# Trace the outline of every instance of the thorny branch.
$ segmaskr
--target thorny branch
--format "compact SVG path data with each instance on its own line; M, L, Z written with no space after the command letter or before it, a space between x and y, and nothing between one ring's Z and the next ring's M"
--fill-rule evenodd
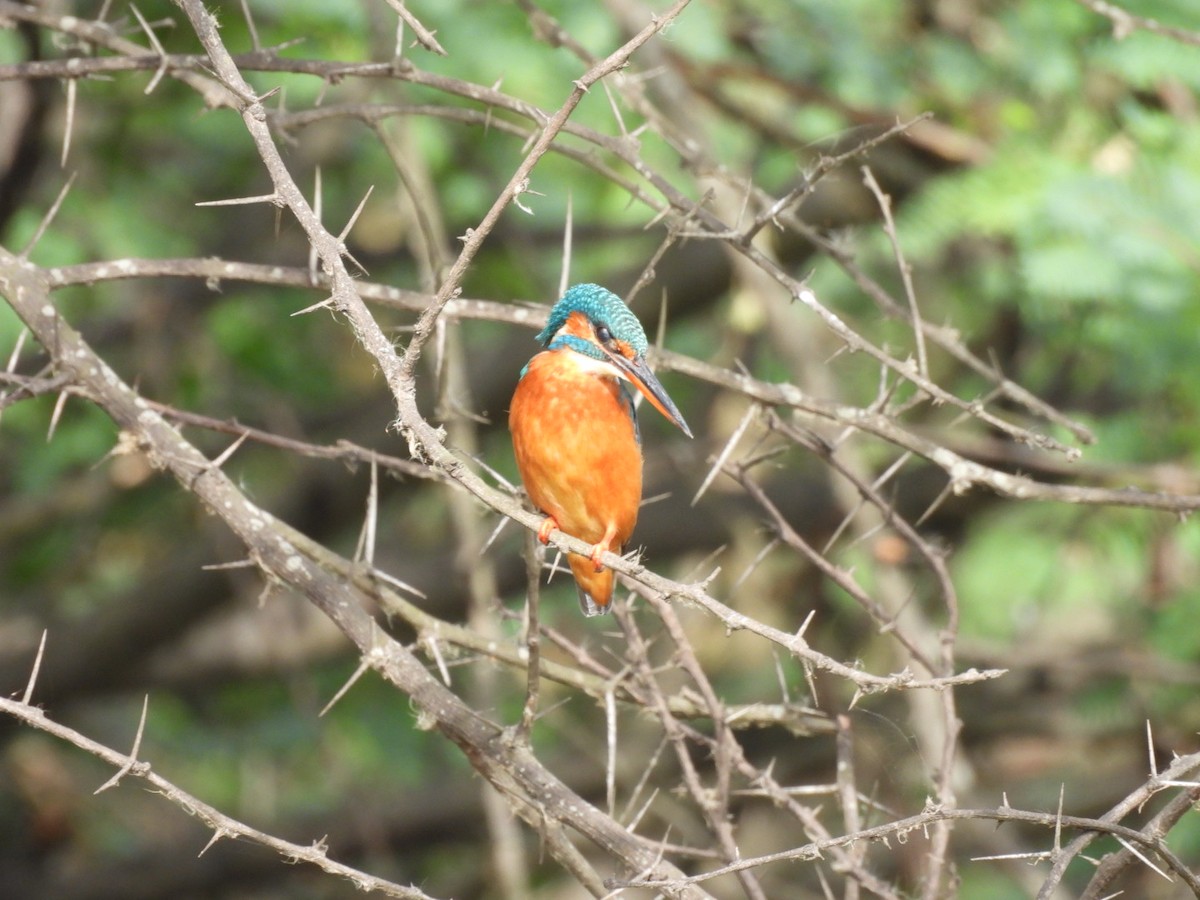
M213 831L213 839L209 846L219 839L241 839L261 844L273 850L286 860L306 862L353 883L357 889L407 900L431 900L428 894L414 887L402 886L330 859L323 841L317 840L308 845L301 845L278 838L235 819L186 791L154 771L150 763L116 751L47 716L44 711L28 703L0 697L0 711L32 727L50 734L97 757L133 777L141 780L189 815L197 818Z
M168 471L229 525L248 548L249 554L270 581L291 586L325 612L358 647L365 661L408 696L445 736L460 746L480 773L510 799L516 811L536 827L547 820L572 827L624 861L630 872L660 871L670 881L682 875L672 864L658 859L652 845L636 837L576 795L541 764L528 748L505 739L503 730L474 711L426 670L407 647L379 633L366 608L366 597L303 553L303 538L252 503L219 468L215 467L127 385L100 359L48 301L48 284L37 269L0 249L0 291L42 343L59 353L58 365L125 430L136 436L139 449L157 466ZM708 896L686 885L670 895L682 897Z
M1200 492L1191 494L1152 485L1156 473L1126 467L1094 470L1099 481L1118 483L1149 482L1150 488L1102 486L1045 481L1004 471L949 449L944 443L910 431L890 416L877 411L834 403L810 395L789 384L768 382L667 350L651 350L659 369L674 371L772 407L792 409L812 420L822 420L870 434L926 459L941 468L949 478L949 486L957 495L981 487L1014 499L1105 506L1124 506L1184 513L1200 508ZM125 259L109 262L57 267L46 270L53 287L119 280L174 277L203 279L214 283L227 280L329 291L331 282L321 276L314 286L304 269L211 259ZM494 321L538 330L545 324L546 308L459 297L448 302L442 314L449 319ZM360 297L369 304L414 312L426 309L432 298L431 294L357 280L354 285ZM416 477L440 477L426 469ZM413 466L414 475L423 467Z
M926 897L937 897L949 876L950 823L973 818L1079 831L1069 845L1039 855L1053 864L1042 893L1048 897L1071 862L1097 834L1116 835L1200 892L1195 874L1167 847L1165 834L1194 802L1196 787L1173 782L1196 775L1196 757L1184 757L1099 819L1017 810L955 808L952 781L959 748L954 688L1000 677L1003 669L955 671L958 600L941 552L895 512L884 491L889 475L918 456L944 472L947 492L959 494L981 487L1007 498L1188 512L1200 507L1200 495L1039 479L987 465L904 423L887 387L876 404L861 409L666 350L656 353L658 365L765 409L763 436L812 452L851 487L861 506L902 537L931 576L941 630L858 583L853 572L799 535L752 472L770 456L760 450L716 461L768 519L778 539L847 593L890 641L902 670L884 675L820 651L806 637L808 622L775 624L735 610L701 582L670 579L613 553L603 559L644 604L618 603L625 658L600 662L587 646L532 622L525 646L432 616L395 589L371 561L349 562L255 506L220 469L180 436L172 423L220 431L288 453L366 464L434 483L534 531L539 523L508 487L497 489L459 439L434 427L417 406L418 362L440 331L469 318L540 328L546 309L460 297L463 278L544 155L558 153L620 187L668 233L637 284L649 283L661 253L687 240L706 240L806 307L844 347L871 356L892 382L903 381L1015 441L1076 457L1078 450L992 410L997 397L1087 443L1090 432L971 353L954 330L922 320L910 280L900 301L863 272L836 241L804 221L796 209L822 177L910 126L902 122L838 156L820 158L797 187L774 197L718 165L703 137L676 123L688 118L623 69L688 6L683 0L657 16L625 1L610 4L638 22L630 41L599 60L532 2L520 2L541 40L570 49L587 68L552 114L498 89L424 71L407 58L368 64L285 58L272 51L229 54L210 14L196 0L178 0L206 52L167 55L139 15L153 53L110 26L0 0L0 19L31 23L114 53L0 65L0 80L80 80L139 70L177 79L195 90L209 107L237 110L273 183L265 200L291 211L320 262L313 270L214 259L122 260L41 269L0 249L0 290L52 359L37 375L0 372L0 408L46 393L81 396L105 410L123 430L122 453L135 447L229 524L269 583L290 586L335 620L368 665L411 698L421 717L456 744L514 812L540 833L552 856L595 896L607 889L568 836L580 833L619 864L623 874L606 885L658 887L670 896L704 897L701 882L735 875L746 897L762 897L769 865L800 860L846 875L846 897L902 895L876 871L867 846L933 834L922 877ZM161 277L250 282L323 292L385 375L412 458L402 459L345 442L322 446L141 398L74 331L49 299L59 287ZM281 137L333 116L361 120L386 144L384 121L418 116L492 129L527 141L519 164L478 225L465 233L457 256L428 249L426 290L412 291L355 279L344 265L350 251L300 191L278 146ZM855 736L843 715L836 726L842 834L746 752L744 729L782 725L798 736L834 732L830 717L790 698L782 674L780 703L729 703L714 685L688 632L687 607L697 607L729 634L745 631L801 666L816 706L817 676L824 672L862 696L892 692L931 697L943 740L928 776L937 800L915 815L869 826L859 814ZM653 718L676 761L683 789L711 838L711 847L691 848L647 836L640 813L620 822L568 789L539 759L527 739L542 705L538 690L543 679ZM755 240L768 226L795 231L836 262L881 310L912 328L917 364L873 343L849 325ZM241 824L163 781L148 765L95 744L24 703L0 700L0 709L148 780L223 836L241 836L393 896L426 896L327 860L322 846L299 848ZM269 109L243 77L249 71L306 74L332 83L351 78L396 80L475 102L481 109L435 104L334 104L296 112ZM636 132L610 136L571 120L582 97L597 86L611 91L675 149L686 171L714 179L746 199L737 221L720 205L697 200L643 160ZM518 730L503 729L452 690L442 647L525 671L527 707ZM750 789L798 822L809 842L775 854L744 857L738 845L735 798ZM932 380L927 344L987 378L995 393L985 401L960 398ZM847 439L875 439L896 457L876 482L847 450ZM1187 41L1187 35L1094 0L1077 1L1112 20L1119 34L1138 27ZM399 352L371 314L377 306L417 315L408 344ZM382 633L366 610L376 603L417 633L411 648ZM1172 788L1182 791L1144 828L1122 824L1143 802ZM425 49L445 53L433 34L400 3L388 2ZM1093 882L1097 892L1136 857L1130 849L1102 864ZM885 196L871 176L900 268L906 266ZM555 532L552 546L577 552L591 549L576 538ZM709 870L686 876L674 859L713 861ZM648 637L639 618L643 607L663 632ZM415 658L413 646L436 658L437 676ZM423 219L424 241L437 244L439 226ZM542 639L552 641L568 661L542 655ZM399 155L391 156L418 205ZM463 507L458 526L471 530Z
M1200 32L1174 27L1163 23L1153 18L1141 16L1130 12L1121 6L1101 0L1075 0L1079 4L1111 21L1114 37L1120 40L1139 30L1169 38L1180 43L1200 47Z

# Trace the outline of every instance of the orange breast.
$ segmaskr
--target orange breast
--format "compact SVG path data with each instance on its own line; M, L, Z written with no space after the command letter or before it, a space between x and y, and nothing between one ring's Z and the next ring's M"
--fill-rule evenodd
M615 379L581 369L570 350L539 353L530 363L513 396L509 418L517 464L527 491L537 508L554 517L562 530L592 544L600 541L611 524L615 531L614 549L625 544L634 531L642 489L642 456L628 411Z

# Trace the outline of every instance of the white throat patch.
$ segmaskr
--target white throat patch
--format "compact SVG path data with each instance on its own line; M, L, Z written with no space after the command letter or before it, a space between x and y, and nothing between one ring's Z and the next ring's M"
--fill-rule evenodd
M566 352L571 363L579 372L598 376L606 376L625 380L629 380L623 371L611 362L595 359L573 350L567 349Z

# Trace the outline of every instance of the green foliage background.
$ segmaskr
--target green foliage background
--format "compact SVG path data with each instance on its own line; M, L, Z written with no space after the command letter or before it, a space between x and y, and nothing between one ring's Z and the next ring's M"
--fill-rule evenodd
M1143 32L1115 41L1109 23L1071 0L900 4L890 0L731 0L693 4L661 41L668 58L696 73L707 100L691 111L717 163L781 195L831 147L850 145L870 128L930 110L942 128L934 144L880 157L925 319L954 324L983 357L993 351L1008 376L1090 426L1098 437L1076 468L1082 480L1196 491L1200 424L1200 49ZM971 500L945 534L962 603L962 663L1012 664L1016 686L1041 679L1041 688L981 687L979 708L964 699L969 746L1023 736L1053 759L1024 782L1027 804L1051 809L1078 747L1094 748L1095 771L1144 778L1144 721L1153 720L1161 747L1191 752L1200 718L1200 526L1155 513ZM203 208L197 202L268 193L267 177L235 115L203 112L193 91L167 77L147 96L151 72L80 82L68 164L58 166L64 99L60 85L31 194L0 234L5 247L24 247L68 176L76 176L64 205L32 255L43 266L111 259L213 256L302 266L308 252L296 225L269 207ZM212 803L265 824L318 821L356 796L366 801L470 779L466 764L430 735L413 729L404 699L374 683L356 688L322 720L314 716L357 665L343 647L325 645L301 666L155 682L144 755ZM343 327L322 314L288 318L315 298L248 284L107 282L56 294L64 312L148 398L320 442L351 436L400 453L382 383ZM7 407L0 422L0 636L11 659L45 626L95 622L143 586L143 574L187 533L206 534L205 564L237 554L173 486L135 473L122 484L105 460L118 436L101 412L72 398L48 441L54 396ZM526 215L513 209L467 276L465 295L505 301L554 299L568 199L575 233L572 279L630 283L660 241L646 208L575 162L552 155L536 169ZM376 190L348 242L375 282L421 289L423 272L408 248L414 222L385 151L363 123L333 120L306 128L288 160L301 185L322 177L325 222L346 222L369 185ZM421 69L501 89L543 109L557 108L581 65L567 53L536 40L518 3L445 0L408 5L437 30L446 58L406 49ZM425 165L451 236L474 227L522 157L520 138L432 117L403 117L381 127ZM354 61L391 58L395 21L382 3L250 2L263 46L306 38L282 56ZM324 537L338 551L353 552L367 474L246 447L230 467L265 507L289 511L298 496L340 524ZM702 359L744 359L761 379L798 377L755 303L733 282L711 286L712 303L669 322L666 346ZM147 822L195 838L148 803L108 796L73 808L75 841L55 851L88 864L120 864L147 852ZM475 102L395 81L254 73L292 111L331 101L432 103L477 110ZM415 859L368 847L362 867L461 896L491 896L479 869L458 864L473 838L448 839ZM897 289L896 260L851 166L829 177L847 199L829 225L870 275ZM911 337L878 317L834 260L781 246L823 301L894 351ZM127 671L93 693L62 698L63 717L120 747L134 725L145 685ZM443 497L384 493L392 540L433 554L452 541ZM591 52L604 56L623 36L608 5L550 0L540 5ZM73 782L99 784L108 775L36 735L8 735L7 762L17 772L26 747L56 759ZM653 130L641 133L642 158L695 198L706 185ZM829 360L840 403L869 404L878 373L861 359ZM462 327L470 355L483 360L503 346L532 351L531 335L486 322ZM776 680L772 669L706 656L731 696L754 696ZM1009 869L964 865L962 896L1010 897L1019 887ZM723 415L702 387L668 375L671 394L717 435ZM499 473L515 476L500 408L488 408L481 454ZM1141 0L1135 12L1200 31L1200 14L1190 0ZM1048 707L997 738L983 709L991 702ZM820 639L870 662L875 639L838 633L837 596ZM574 119L607 134L616 132L609 96L593 89ZM936 379L965 398L987 389L972 374L936 358ZM568 585L553 583L545 604L552 625L578 628ZM298 879L254 896L340 896L338 888ZM234 4L220 12L227 45L248 51L251 38ZM773 569L764 616L802 575L784 564ZM1197 859L1200 834L1193 817L1172 836L1180 854ZM169 52L196 52L187 27L155 29ZM16 344L22 325L0 308L0 363ZM20 834L27 803L8 795L3 831ZM569 755L582 738L563 726L538 736ZM25 58L15 30L0 30L0 62ZM149 21L179 16L166 2L138 3ZM947 435L952 415L931 409L922 424ZM516 379L510 355L479 379ZM674 563L680 577L712 548L695 548ZM510 720L520 698L515 681L497 702ZM547 897L562 889L549 865L537 875ZM739 519L735 545L762 526L760 517ZM221 452L226 436L193 434L206 452ZM255 598L254 580L211 588ZM381 311L400 340L410 318ZM706 469L700 453L686 485L693 491ZM643 420L651 441L666 439L665 425ZM809 461L789 457L781 465L799 478ZM585 730L597 723L591 710L571 714ZM623 127L633 133L643 122L624 109ZM515 556L513 537L491 552ZM42 34L44 56L63 52ZM967 425L964 440L990 437ZM519 608L519 589L500 599Z

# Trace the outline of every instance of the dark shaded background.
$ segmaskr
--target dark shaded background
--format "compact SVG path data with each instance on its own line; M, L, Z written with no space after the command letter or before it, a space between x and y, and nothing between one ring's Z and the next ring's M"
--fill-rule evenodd
M970 350L1096 433L1080 462L1019 446L951 410L921 403L904 414L905 426L973 459L1043 480L1194 494L1200 396L1198 241L1200 47L1141 31L1115 41L1110 23L1076 3L747 2L695 4L634 62L662 119L638 133L642 158L676 187L733 220L742 202L725 170L781 197L830 156L925 110L934 115L821 179L797 214L860 270L903 299L896 263L859 168L865 161L891 199L924 319L957 327ZM51 716L117 749L130 745L144 694L151 710L141 753L158 771L237 818L304 844L325 834L335 857L442 897L505 897L489 862L481 783L454 749L415 727L406 701L368 675L322 719L317 714L359 663L348 644L317 612L247 569L205 569L243 555L224 527L136 455L112 455L116 429L82 398L68 398L48 439L56 395L7 404L0 422L0 690L20 695L44 630L49 636L34 698ZM959 804L1055 810L1097 817L1147 778L1146 722L1160 759L1197 750L1200 534L1193 521L1144 510L1005 501L983 491L945 498L942 471L913 457L882 485L896 511L947 552L962 606L958 665L1009 668L1006 678L960 689ZM267 205L197 208L197 202L267 193L267 177L235 115L206 111L194 90L148 70L78 81L73 101L57 76L0 80L0 244L22 249L69 176L73 187L31 256L43 267L116 259L205 257L304 268L309 250L296 224ZM161 278L100 282L57 292L63 313L145 398L321 446L346 441L404 457L384 384L336 316L290 314L322 299L318 292L231 280ZM177 809L132 784L92 797L111 772L72 748L8 721L0 734L0 890L12 897L337 897L355 889L255 847L222 841L197 858L209 835ZM688 505L747 406L738 394L669 372L662 378L698 436L689 444L651 413L644 416L648 498L635 538L651 568L686 582L722 567L710 590L743 612L793 632L813 610L808 641L826 654L886 675L897 659L885 633L798 553L770 550L769 516L726 476ZM432 283L417 212L436 210L445 254L489 206L522 157L522 139L418 108L374 128L354 117L275 122L294 177L308 189L320 171L324 220L337 232L372 184L375 190L347 241L366 281L426 291ZM668 349L846 405L868 406L879 390L879 367L842 347L811 313L764 291L761 275L717 240L688 239L669 248L634 303L652 337L666 297ZM666 230L615 183L560 155L539 164L523 212L510 208L466 277L464 297L549 304L557 293L569 197L573 281L598 280L623 295L641 278ZM695 652L728 703L793 699L853 722L859 787L891 818L921 810L932 764L920 747L920 701L892 693L852 703L852 685L803 671L686 610ZM380 483L377 566L417 588L431 614L515 636L526 582L517 527L507 526L481 556L467 551L445 486L385 474ZM458 1L411 6L449 52L444 58L404 45L415 67L557 109L582 63L535 33L532 5ZM829 465L792 445L754 475L790 525L871 590L896 577L932 629L944 616L927 572L890 530L839 526L859 513ZM421 406L505 478L516 477L503 421L517 372L535 348L531 331L485 320L454 323L463 379L427 370ZM370 470L249 441L225 467L263 507L347 557L360 541ZM394 53L395 16L381 4L250 4L263 47L303 37L281 60L389 61ZM914 352L911 328L883 317L839 260L791 228L766 227L758 242L850 324L900 359ZM604 713L588 698L550 687L535 743L546 763L589 799L604 800ZM273 70L251 76L290 113L396 102L481 111L481 104L395 78L322 78ZM1039 869L970 858L1048 847L1045 830L965 822L955 830L953 854L962 897L1002 897L1037 889ZM652 760L661 794L650 817L685 843L702 842L702 824L677 796L678 765L655 755L660 729L630 712L620 731L623 792ZM833 781L833 737L766 728L741 733L747 754L786 784ZM650 7L616 0L601 4L544 3L569 36L602 57L649 17ZM116 54L0 9L0 65ZM467 656L454 661L455 679L487 715L512 722L520 708L524 675ZM584 622L561 575L543 594L543 618L608 664L621 656L621 639L609 622ZM577 897L579 889L538 852L538 835L521 829L531 896ZM771 811L748 800L737 810L743 855L789 845ZM607 135L636 130L644 117L594 89L575 118ZM989 385L945 353L931 352L930 377L961 398L987 397ZM168 52L199 52L173 5L138 4ZM891 845L867 857L884 877L910 889L922 848ZM775 896L822 896L812 868L796 864L764 875ZM846 450L873 476L887 472L901 452L883 441L856 439ZM1189 3L1145 0L1136 12L1200 30ZM1142 867L1123 885L1132 897L1182 896ZM253 47L244 18L232 7L221 12L224 40L236 53ZM1191 814L1171 834L1183 859L1200 859L1200 830ZM114 3L107 21L132 42L148 42L128 6ZM995 411L1070 443L1070 435L1001 400ZM22 326L0 309L0 364L15 348ZM214 457L233 437L193 426L186 435ZM379 306L376 315L403 342L412 314ZM41 350L26 343L15 371L37 372ZM38 7L91 18L98 3ZM482 507L470 515L484 537L499 523ZM678 134L701 142L692 157L671 147ZM398 176L386 146L411 161ZM1079 862L1068 897L1091 872ZM481 570L495 590L479 598Z

